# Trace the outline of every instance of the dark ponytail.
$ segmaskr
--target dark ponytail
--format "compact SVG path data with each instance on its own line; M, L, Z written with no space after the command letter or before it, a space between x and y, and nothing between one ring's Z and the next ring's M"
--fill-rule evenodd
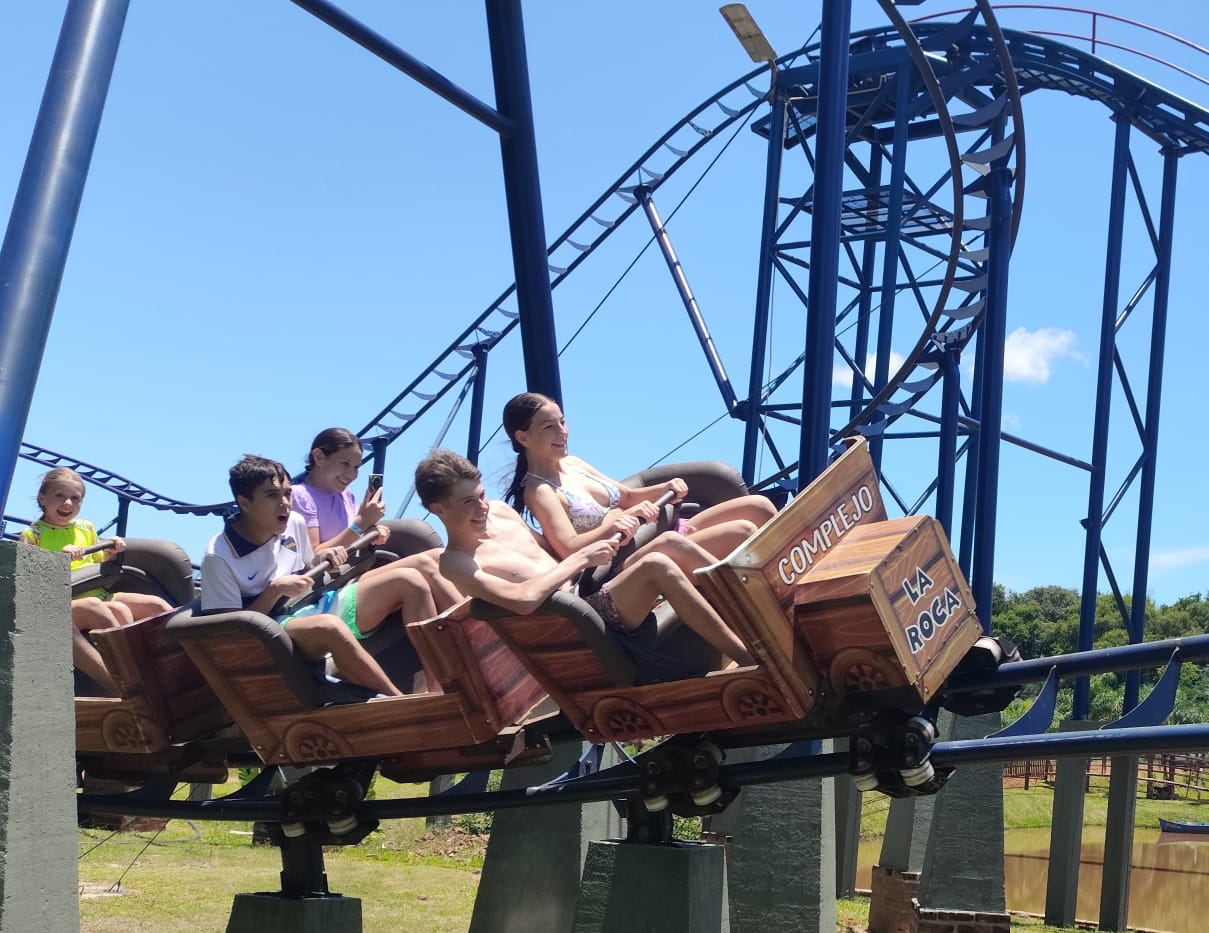
M505 406L503 414L503 426L513 450L518 454L513 478L504 495L504 501L520 512L525 512L524 495L524 481L528 471L527 457L523 447L516 441L515 432L528 430L537 411L547 404L556 404L552 399L539 393L527 392L513 397Z
M360 450L362 446L361 440L349 430L341 428L329 428L319 433L312 441L306 456L305 469L309 472L314 466L313 451L317 449L323 452L326 456L330 456L338 451L347 447L354 446Z

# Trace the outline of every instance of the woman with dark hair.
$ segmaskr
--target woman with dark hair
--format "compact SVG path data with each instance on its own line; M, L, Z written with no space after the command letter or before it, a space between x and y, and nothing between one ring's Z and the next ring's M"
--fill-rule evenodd
M389 538L389 529L379 523L386 512L381 488L367 489L359 504L350 486L357 478L363 458L361 441L354 433L342 428L327 428L313 439L306 461L306 474L303 481L291 487L291 510L303 516L313 552L336 546L346 547L377 526L379 534L376 544L384 544ZM410 555L367 574L369 578L389 568L409 567L420 571L431 591L436 612L442 611L460 600L462 595L438 573L439 548Z
M562 410L552 399L537 393L523 393L510 400L504 408L503 426L518 456L515 474L504 499L519 510L527 509L540 525L545 539L561 559L588 544L620 534L623 542L631 539L641 522L658 519L657 499L671 491L674 503L682 500L689 490L685 481L679 477L651 486L631 487L617 481L567 451L568 432ZM726 556L776 513L771 501L761 496L750 495L728 500L703 510L675 531L663 533L637 550L629 559L653 550L672 558L686 573Z

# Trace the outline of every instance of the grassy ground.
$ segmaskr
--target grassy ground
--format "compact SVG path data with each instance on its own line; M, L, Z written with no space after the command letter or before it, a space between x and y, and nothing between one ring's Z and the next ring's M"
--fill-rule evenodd
M127 832L116 834L94 829L80 829L81 933L207 933L224 930L235 892L277 891L280 860L276 848L251 845L251 828L249 824L171 822L162 832ZM463 933L467 930L487 838L456 829L430 834L421 820L389 821L357 847L333 849L325 857L331 889L361 899L365 933L392 933L400 929L422 929L429 933ZM1048 827L1053 791L1036 783L1027 793L1020 787L1005 788L1005 827L1010 828ZM1156 827L1158 816L1205 820L1209 807L1175 801L1150 801L1138 798L1138 827ZM868 901L862 897L837 902L838 933L862 933L867 926ZM876 837L884 830L887 808L884 797L867 796L862 822L862 837ZM1084 805L1086 825L1104 825L1108 803L1094 786ZM1013 918L1012 933L1046 933L1053 929L1030 917ZM414 795L425 789L378 781L378 797ZM233 783L218 793L236 789Z

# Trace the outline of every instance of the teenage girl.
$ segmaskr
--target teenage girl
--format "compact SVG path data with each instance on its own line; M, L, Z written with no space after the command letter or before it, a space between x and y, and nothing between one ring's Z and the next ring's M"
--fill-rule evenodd
M687 484L680 477L653 486L630 487L611 478L586 462L567 453L568 431L562 409L552 399L537 393L523 393L510 400L504 408L503 424L517 456L516 472L504 499L519 510L526 508L539 522L545 539L558 557L563 558L584 546L620 533L624 542L632 537L641 522L659 518L655 501L669 490L677 503L688 493ZM661 534L631 555L627 562L649 551L665 553L688 574L727 555L776 513L772 503L762 496L748 495L717 504L698 513L676 531Z
M386 543L389 530L378 524L386 512L381 489L368 489L359 503L349 486L356 480L363 462L362 443L356 435L344 428L329 428L319 433L312 441L306 463L306 473L303 481L292 487L291 508L306 520L308 536L315 552L334 546L348 546L376 526L379 530L378 544ZM406 557L387 566L393 568L409 567L420 571L431 592L434 614L443 611L461 600L463 595L439 573L438 564L441 548ZM379 573L387 568L379 568L367 575Z

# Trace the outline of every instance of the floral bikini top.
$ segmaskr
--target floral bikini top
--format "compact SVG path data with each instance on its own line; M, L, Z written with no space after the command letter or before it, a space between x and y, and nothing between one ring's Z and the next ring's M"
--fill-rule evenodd
M621 498L619 487L612 483L597 476L580 471L572 471L602 486L608 497L608 505L602 505L593 497L580 495L536 474L530 473L526 476L547 484L562 496L567 506L569 517L576 534L589 531L599 526L608 510L619 507Z

